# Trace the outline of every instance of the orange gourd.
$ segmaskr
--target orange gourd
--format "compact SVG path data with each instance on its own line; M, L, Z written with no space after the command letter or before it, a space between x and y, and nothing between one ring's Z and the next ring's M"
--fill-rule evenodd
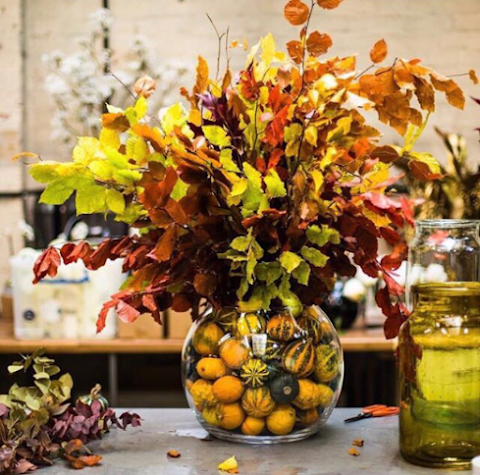
M249 349L244 342L239 339L233 337L229 339L222 343L219 350L219 354L222 359L229 368L234 369L239 369L249 357Z
M267 325L267 332L270 337L275 340L287 342L293 339L296 333L299 329L293 316L287 313L274 315L269 321Z
M201 325L196 331L193 338L193 346L195 351L199 354L204 356L215 355L218 353L218 343L220 339L224 336L224 332L219 326L214 323L209 322Z
M217 400L223 403L232 403L237 401L241 398L244 391L244 386L240 379L236 377L231 375L227 375L222 377L216 381L213 385L213 393Z
M287 404L277 406L273 412L266 418L266 422L267 428L272 434L277 435L287 435L292 431L295 424L296 418L296 413L294 408L291 405Z
M245 418L245 414L240 404L238 402L234 403L219 403L217 406L217 416L221 427L227 430L232 430L236 429L241 426Z
M261 418L254 417L248 416L244 421L241 427L242 433L246 435L251 435L255 436L261 433L265 427L265 419Z
M209 380L215 380L222 377L226 374L227 370L226 366L220 358L210 357L204 357L197 363L196 368L199 375L203 378Z

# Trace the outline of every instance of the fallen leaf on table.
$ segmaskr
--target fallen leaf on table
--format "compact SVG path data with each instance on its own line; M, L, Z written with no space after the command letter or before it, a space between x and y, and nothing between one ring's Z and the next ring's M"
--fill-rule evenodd
M353 448L350 448L348 452L350 456L351 455L355 457L359 456L362 453L356 449L352 447Z
M352 443L352 445L359 447L363 447L364 443L364 440L362 439L354 439Z
M82 440L78 439L72 439L67 443L65 444L64 449L65 453L69 455L73 453L73 452L77 452L81 450L83 446Z
M238 470L238 464L234 455L228 459L218 465L218 469L229 473L239 473Z
M176 450L171 450L167 452L167 456L171 458L178 458L182 455Z
M102 459L102 457L98 455L85 455L77 457L70 455L66 455L65 457L69 462L72 467L78 470L87 467L92 467L99 464Z

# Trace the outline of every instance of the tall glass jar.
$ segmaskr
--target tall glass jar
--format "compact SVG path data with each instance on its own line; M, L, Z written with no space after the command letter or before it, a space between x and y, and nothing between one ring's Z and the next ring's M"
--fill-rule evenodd
M182 373L187 399L199 422L209 433L218 438L230 441L253 444L271 444L301 440L314 434L325 424L337 402L341 389L343 377L343 354L336 331L329 319L319 307L309 307L298 313L286 308L245 312L237 308L226 308L209 311L193 325L186 339L182 354Z
M410 248L407 281L413 313L407 322L402 325L399 338L400 386L400 445L403 456L412 463L432 467L456 469L468 468L473 457L480 454L480 262L479 221L453 220L430 220L416 222L416 234Z

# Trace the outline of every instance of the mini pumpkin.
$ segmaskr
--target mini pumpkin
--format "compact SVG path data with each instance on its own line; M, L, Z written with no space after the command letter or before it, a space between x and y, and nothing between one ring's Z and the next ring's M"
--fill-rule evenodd
M267 386L262 386L258 388L247 388L242 397L242 407L249 416L256 417L264 417L269 415L275 408L275 403Z
M215 355L218 353L218 343L220 339L225 335L223 331L217 324L210 322L201 325L196 331L193 337L193 346L195 351L199 354L204 356Z
M292 402L297 396L299 391L299 384L296 377L290 374L281 374L273 379L270 384L270 390L273 398L277 403L284 404Z
M245 418L245 414L240 404L238 402L234 403L218 403L216 412L218 420L221 427L227 430L232 430L236 429L241 426Z
M205 406L214 405L218 402L217 401L213 393L213 384L209 381L203 379L199 379L193 383L190 388L190 393L198 410L202 411Z
M265 419L255 417L247 416L242 424L241 429L243 434L248 435L256 436L260 434L264 430L265 426Z
M322 339L323 333L321 322L316 313L313 309L308 308L303 311L301 316L297 320L298 326L302 329L306 336L310 338L314 345L318 345Z
M227 309L220 309L215 315L214 319L215 323L219 325L224 331L228 333L232 333L235 329L238 317L238 315L235 310Z
M301 410L297 411L297 421L300 425L305 426L310 426L316 423L319 419L319 414L316 408L310 408L312 409L305 410Z
M283 313L274 316L268 321L267 328L267 332L269 336L275 340L287 342L292 340L299 329L296 323L295 319L291 314L287 313Z
M215 426L220 426L220 424L217 413L217 410L215 406L205 406L202 412L203 419L209 424Z
M310 341L302 340L294 342L287 346L282 356L282 365L285 370L286 371L295 375L299 378L302 378L309 375L314 370L315 356L315 351L314 347Z
M287 435L292 431L295 424L296 418L296 413L294 408L291 405L287 404L277 406L271 414L266 418L266 422L267 428L272 434L279 435Z
M285 345L279 342L277 342L270 338L267 338L266 346L265 348L265 352L262 356L263 360L268 362L277 360L281 360L283 352L285 348Z
M321 406L322 407L326 407L330 406L334 397L334 392L330 387L323 384L318 384L317 387L317 405Z
M243 381L248 385L255 388L264 385L269 375L268 365L260 359L256 358L250 358L246 363L242 365L240 372L240 376Z
M242 396L244 392L244 386L241 380L236 377L231 375L227 375L220 378L213 384L213 393L217 400L224 403L230 403L238 401Z
M266 326L266 322L264 317L257 315L253 313L249 313L241 316L237 321L236 332L236 336L242 337L247 336L253 334L264 333Z
M88 395L79 396L78 400L84 404L91 407L96 400L100 404L100 408L102 412L106 411L108 409L109 405L108 401L101 393L102 388L100 384L96 384L92 389Z
M298 381L299 385L299 391L297 397L293 400L293 404L299 408L305 410L310 409L316 407L319 403L319 395L318 388L316 383L308 379L301 379Z
M232 369L239 369L245 362L249 356L249 349L245 343L245 342L240 339L233 337L221 343L219 351L219 355L228 367Z
M224 363L220 358L212 357L203 357L197 364L196 369L199 375L203 378L209 380L215 380L226 375L227 369Z
M333 346L322 344L317 347L315 351L316 355L316 359L314 367L314 374L317 381L326 383L331 381L338 375L340 363L338 350Z

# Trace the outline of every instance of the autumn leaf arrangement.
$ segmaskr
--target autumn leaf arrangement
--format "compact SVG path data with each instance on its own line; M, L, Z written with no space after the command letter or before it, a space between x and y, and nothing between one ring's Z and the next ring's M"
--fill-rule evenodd
M55 459L64 458L75 470L99 464L103 457L91 453L86 444L101 437L113 426L123 429L130 425L134 427L140 426L140 419L138 415L126 412L118 416L99 397L83 402L79 399L74 403L70 402L73 380L68 373L58 376L61 371L52 359L46 356L43 350L38 350L31 355L23 356L21 360L9 366L8 370L11 374L25 372L31 379L31 386L20 386L15 382L6 395L0 395L0 473L5 475L29 473L40 467L53 465Z
M386 337L394 337L408 313L402 302L403 288L395 281L395 272L407 255L402 229L414 222L408 199L395 200L385 191L400 177L390 176L390 168L401 159L408 164L407 172L424 181L440 178L438 163L430 154L414 150L415 144L435 106L435 92L444 93L451 106L463 109L465 98L456 82L422 65L420 60L396 58L387 62L387 43L380 39L370 51L371 67L358 73L355 56L324 58L333 43L329 34L310 30L310 20L315 11L327 16L342 0L317 0L308 5L299 0L290 0L284 7L285 19L299 27L299 38L286 43L288 54L278 50L272 34L266 35L248 54L244 69L234 75L228 68L223 76L217 71L212 78L206 61L199 56L195 83L191 92L181 89L189 108L177 104L149 116L147 100L155 86L144 77L136 86L134 103L124 110L108 105L99 137L79 137L71 162L40 161L31 167L32 177L47 185L40 201L58 205L75 193L78 214L111 213L137 231L131 236L107 239L95 247L85 241L46 249L35 264L36 281L54 275L62 260L66 264L82 260L89 269L98 269L109 259L124 259L123 267L130 275L122 289L103 306L96 326L102 331L108 311L114 307L123 321L130 322L146 312L159 322L162 309L192 310L195 318L203 301L216 308L231 306L266 309L285 305L294 309L321 303L339 276L353 276L359 266L370 277L382 276L386 285L377 293L377 302L386 316ZM403 147L382 143L380 131L368 124L375 115L403 138ZM378 240L385 239L393 248L392 253L379 259ZM219 49L224 35L219 35Z

